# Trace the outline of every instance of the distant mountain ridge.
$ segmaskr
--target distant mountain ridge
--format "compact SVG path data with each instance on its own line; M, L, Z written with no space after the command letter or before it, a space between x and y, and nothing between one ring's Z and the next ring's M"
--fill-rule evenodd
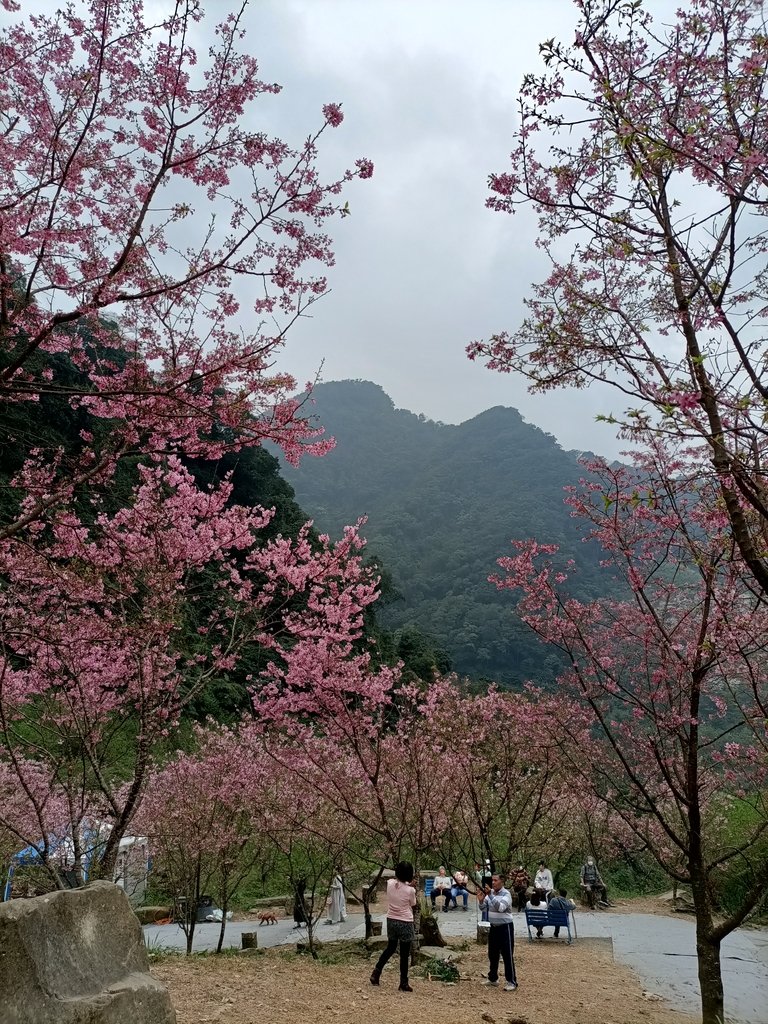
M575 452L564 452L552 436L531 425L514 408L494 407L459 425L446 425L396 407L380 386L367 381L342 381L320 384L313 392L317 419L336 440L336 449L322 459L305 459L299 468L282 465L283 475L295 490L297 500L319 529L334 534L363 514L369 517L364 531L371 553L381 558L402 598L383 611L383 622L394 629L414 624L431 636L449 655L457 672L516 686L529 679L549 683L561 666L556 654L543 647L513 615L514 595L498 593L487 577L496 570L496 559L510 551L510 540L532 537L560 545L563 557L574 559L579 569L577 589L583 597L602 592L596 553L581 541L581 533L564 504L564 488L584 475Z

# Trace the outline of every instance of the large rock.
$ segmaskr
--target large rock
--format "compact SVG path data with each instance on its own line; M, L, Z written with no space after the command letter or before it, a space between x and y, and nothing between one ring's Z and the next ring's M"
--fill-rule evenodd
M14 900L0 905L0 1021L4 1024L176 1024L167 989L149 976L149 964L139 924L122 889L110 882L95 882L81 889L55 892L29 900Z
M695 914L695 907L692 896L691 890L680 887L677 891L671 890L659 896L658 899L662 902L668 904L669 908L679 913L686 913Z
M436 960L440 961L451 962L458 965L462 960L462 953L454 949L434 946L421 946L418 951L417 958L420 961Z

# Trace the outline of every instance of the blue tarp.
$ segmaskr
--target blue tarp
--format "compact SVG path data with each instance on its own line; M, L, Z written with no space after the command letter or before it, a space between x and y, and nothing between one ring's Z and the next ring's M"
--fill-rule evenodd
M44 848L42 842L39 846L31 845L14 854L10 863L3 893L3 901L9 900L11 895L13 878L17 867L33 865L37 863L42 863ZM62 836L50 835L47 842L48 856L54 855L67 846L72 847L71 840L68 835Z
M148 844L145 837L125 836L119 843L119 855L135 846L143 852L143 868L138 875L124 864L113 880L127 891L131 884L135 887L130 892L143 892L150 866ZM50 834L47 841L47 861L57 860L61 881L75 886L75 852L70 831L66 830L63 835ZM88 880L91 863L99 848L107 840L104 826L97 827L89 822L82 825L81 840L83 852L80 859L80 874L84 882ZM17 852L11 859L2 898L5 902L10 899L14 874L18 867L42 864L45 848L42 842L37 845L31 845ZM121 862L118 858L118 868Z

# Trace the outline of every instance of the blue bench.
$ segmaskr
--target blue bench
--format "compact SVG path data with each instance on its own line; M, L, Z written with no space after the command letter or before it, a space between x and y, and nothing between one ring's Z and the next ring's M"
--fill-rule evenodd
M426 899L431 899L431 895L434 888L434 877L425 878L424 885L424 894ZM449 898L450 888L443 891L446 902Z
M533 942L534 938L531 932L531 925L537 930L547 927L556 927L565 928L567 932L567 943L571 944L576 935L575 919L573 923L573 935L572 937L570 919L573 913L557 909L544 909L540 910L525 908L525 916L529 941Z

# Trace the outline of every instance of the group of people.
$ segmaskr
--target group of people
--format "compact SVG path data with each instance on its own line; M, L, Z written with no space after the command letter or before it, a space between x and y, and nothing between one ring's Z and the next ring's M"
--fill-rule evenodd
M384 966L399 948L400 978L399 991L412 992L408 976L411 946L415 938L413 909L416 904L416 885L413 866L410 862L400 862L395 869L395 877L387 882L387 945L378 960L370 976L371 984L378 987ZM504 886L504 876L493 872L490 881L477 890L478 903L487 915L490 926L488 944L489 970L485 984L497 987L499 983L498 971L499 959L503 959L505 974L505 992L517 989L514 959L514 928L512 916L512 896ZM438 888L447 894L449 887L444 883ZM439 878L448 878L443 867Z
M568 898L568 892L564 887L556 891L552 890L544 897L535 890L525 904L525 910L547 910L551 908L555 910L560 910L567 914L575 909L575 902ZM536 933L537 938L543 938L543 929L546 925L537 926ZM554 926L554 937L558 938L560 931L560 926Z
M499 963L503 961L505 982L503 991L515 991L518 986L514 957L514 926L512 913L516 903L519 910L551 907L569 913L576 907L565 889L555 891L552 873L544 861L540 862L531 887L531 878L521 863L511 876L508 889L503 873L491 871L490 861L475 864L474 879L476 895L483 919L488 922L488 953L489 969L484 984L494 987L499 986ZM387 943L370 976L371 985L378 986L384 966L400 947L400 991L412 992L408 976L411 946L415 938L413 909L417 898L413 864L401 861L395 868L395 877L387 882ZM444 896L444 911L458 907L458 897L462 895L463 911L467 910L469 891L467 873L459 869L449 876L442 865L434 879L430 895L433 908L438 895ZM607 890L592 856L586 858L580 872L580 883L583 889L598 894L602 902L607 904ZM560 928L555 926L554 935L559 936ZM540 927L536 936L544 937Z
M445 866L440 866L438 872L433 881L433 885L430 896L433 909L438 896L443 896L443 911L447 912L451 909L458 909L458 897L462 896L462 910L466 912L468 908L469 891L468 887L469 879L467 873L461 870L454 871L453 876L447 875Z
M526 906L530 896L535 896L540 900L546 900L554 891L554 882L552 873L545 861L540 861L533 880L521 862L513 873L510 879L511 890L514 894L518 910L522 911Z
M510 887L515 896L517 907L521 912L528 905L533 897L538 897L540 907L542 900L545 906L554 898L562 894L562 890L555 890L553 875L545 861L540 861L533 880L523 864L519 864L510 879ZM607 890L593 857L588 855L580 870L580 886L585 895L594 894L603 905L609 905Z

